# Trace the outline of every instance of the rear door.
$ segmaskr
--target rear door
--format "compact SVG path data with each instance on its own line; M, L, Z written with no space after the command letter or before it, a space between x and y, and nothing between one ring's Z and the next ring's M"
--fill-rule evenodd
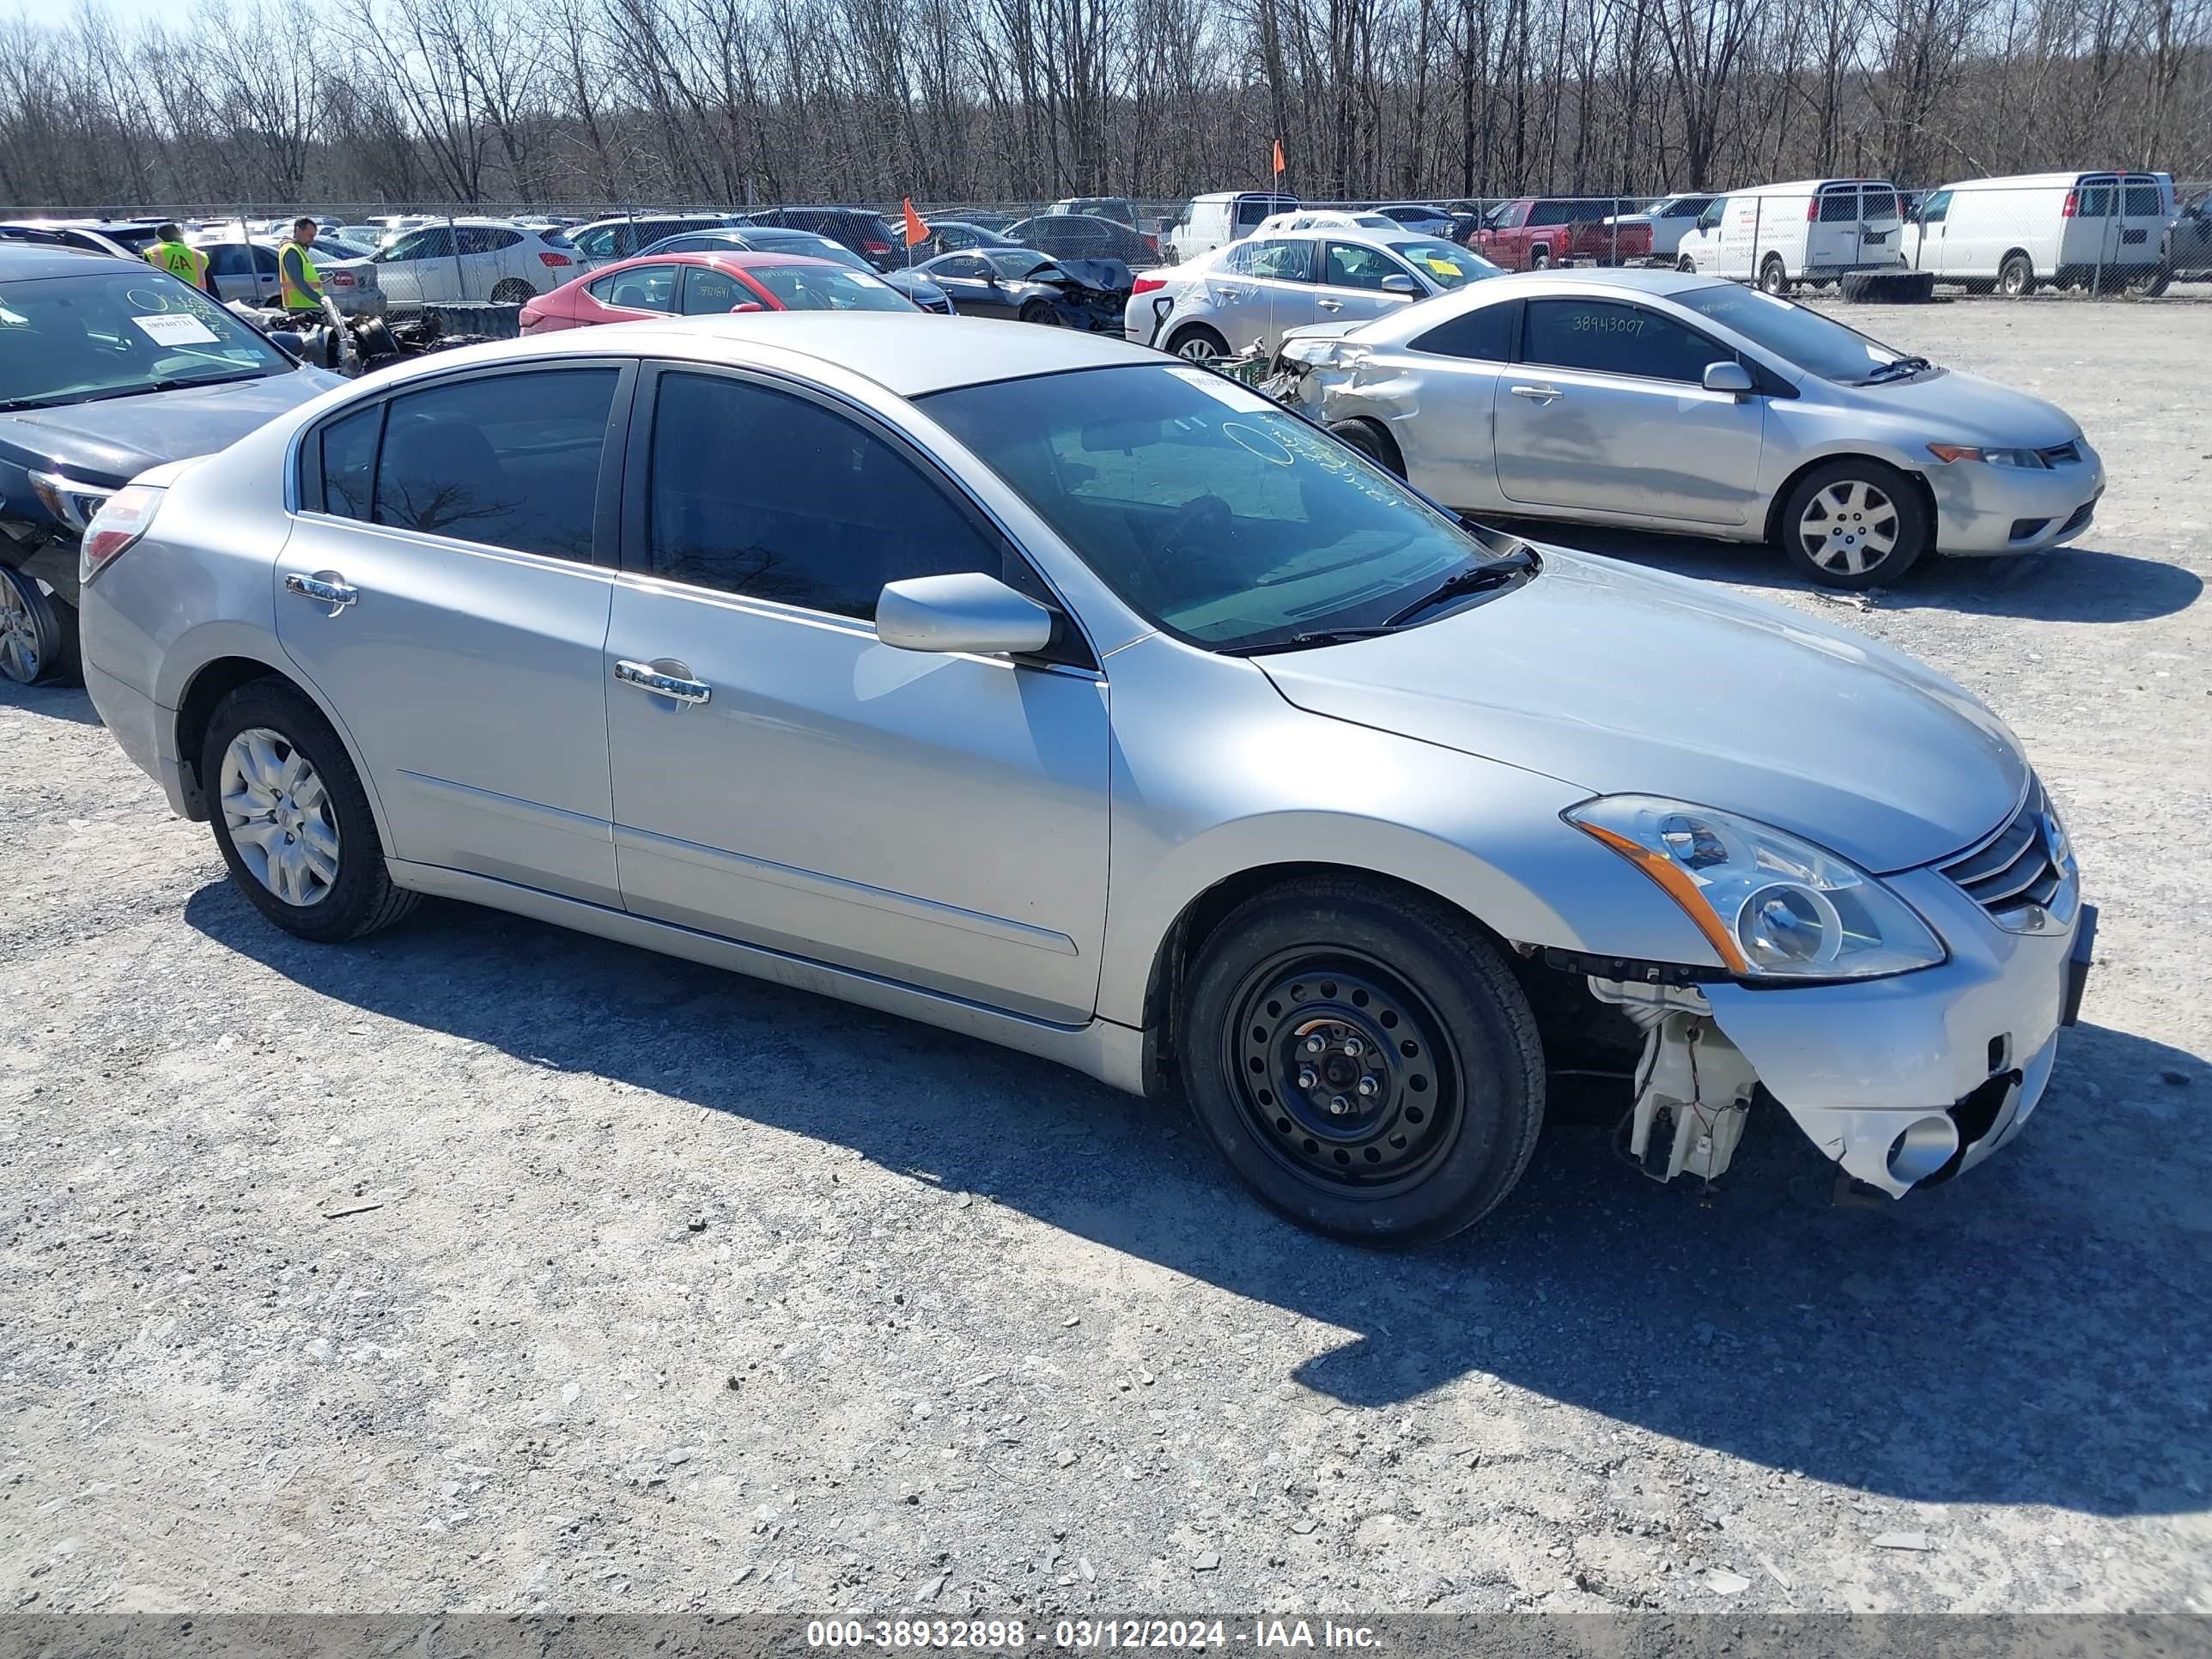
M1789 271L1793 277L1809 272L1827 272L1849 268L1857 263L1861 228L1861 191L1856 183L1825 185L1818 190L1806 228L1806 246L1802 268L1793 267Z
M1870 184L1862 186L1860 196L1860 222L1856 250L1851 263L1863 266L1900 264L1903 227L1900 200L1894 188L1885 184Z
M294 663L339 714L386 810L392 858L471 872L607 905L619 903L611 827L604 659L617 521L613 468L635 372L630 366L556 361L468 371L366 404L310 431L304 450L300 511L275 573L277 637Z
M2121 185L2121 210L2118 223L2117 262L2124 268L2135 271L2158 263L2167 221L2172 211L2167 186L2155 176L2145 173L2126 175Z
M1709 362L1737 360L1735 353L1671 316L1630 301L1576 296L1524 301L1519 362L1498 380L1493 404L1500 491L1510 501L1556 509L1595 511L1714 525L1746 523L1757 499L1766 400L1705 391L1700 382Z
M1286 330L1315 323L1318 317L1312 267L1318 240L1271 238L1261 240L1246 240L1233 246L1220 261L1216 274L1209 278L1218 324L1232 355L1241 354L1258 341L1271 348Z

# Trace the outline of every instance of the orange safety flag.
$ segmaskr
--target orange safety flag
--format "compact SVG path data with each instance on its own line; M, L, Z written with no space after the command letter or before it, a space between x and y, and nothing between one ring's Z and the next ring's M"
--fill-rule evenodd
M1273 172L1279 178L1285 171L1284 154L1279 137L1273 142Z
M909 198L902 199L904 235L907 246L912 247L928 240L930 232L916 212Z

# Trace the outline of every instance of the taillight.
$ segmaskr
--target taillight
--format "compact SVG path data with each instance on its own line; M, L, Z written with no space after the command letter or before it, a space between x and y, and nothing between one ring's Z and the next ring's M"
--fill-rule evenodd
M79 583L81 589L112 564L115 559L142 538L149 528L165 491L157 486L131 484L112 495L94 516L85 532L80 548Z
M1140 275L1134 278L1132 292L1133 295L1144 294L1164 289L1168 285L1165 278Z
M329 286L337 288L353 287L356 285L356 279L353 272L343 270L333 270L326 274L326 282Z
M872 240L863 240L860 251L869 255L887 254L892 252L890 245L883 241Z
M1808 222L1814 222L1818 219L1820 204L1820 198L1816 193L1808 202L1806 217Z
M2078 191L2070 188L2066 193L2062 208L2062 217L2069 218L2076 216L2078 203Z
M570 266L573 262L566 254L548 251L540 251L538 255L543 265L549 268L560 268Z

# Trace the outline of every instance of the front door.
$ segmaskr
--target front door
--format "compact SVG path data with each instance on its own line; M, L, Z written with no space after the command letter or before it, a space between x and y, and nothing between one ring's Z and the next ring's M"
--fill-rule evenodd
M877 641L871 618L883 585L908 577L978 569L1034 586L1023 560L926 461L842 407L741 376L665 367L633 435L623 562L605 653L617 860L624 901L637 914L1050 1020L1081 1022L1094 1010L1105 902L1109 744L1106 682L1092 669L899 651Z
M603 904L619 904L611 830L604 653L611 589L615 496L605 461L612 428L617 447L634 370L557 362L469 374L362 406L310 433L301 513L275 568L277 636L292 661L341 715L386 814L392 857L482 874Z
M1736 360L1735 352L1654 308L1609 299L1536 298L1524 301L1521 358L1498 380L1494 399L1496 448L1501 491L1509 501L1554 508L1589 510L1716 525L1744 524L1757 502L1765 398L1705 391L1700 383L1708 363Z
M1948 271L1946 225L1954 192L1942 189L1925 197L1913 222L1904 228L1903 234L1908 251L1907 263L1914 269L1942 275Z
M1417 283L1419 280L1397 258L1380 250L1359 244L1328 242L1316 296L1316 321L1352 323L1374 319L1401 307L1413 296L1386 291L1382 285L1387 277L1395 276Z
M921 273L942 288L951 299L957 312L963 315L1006 318L1018 314L1018 304L1013 291L995 279L994 270L983 254L971 252L946 255L923 266Z

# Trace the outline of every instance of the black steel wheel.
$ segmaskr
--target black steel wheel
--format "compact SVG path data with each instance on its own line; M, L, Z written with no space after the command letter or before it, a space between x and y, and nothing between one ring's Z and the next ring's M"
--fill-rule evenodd
M1345 878L1290 884L1243 903L1208 935L1191 972L1176 1039L1185 1094L1210 1139L1267 1204L1304 1226L1361 1243L1390 1246L1431 1243L1475 1224L1507 1194L1527 1164L1541 1119L1545 1077L1532 1014L1513 976L1467 917L1428 897Z

